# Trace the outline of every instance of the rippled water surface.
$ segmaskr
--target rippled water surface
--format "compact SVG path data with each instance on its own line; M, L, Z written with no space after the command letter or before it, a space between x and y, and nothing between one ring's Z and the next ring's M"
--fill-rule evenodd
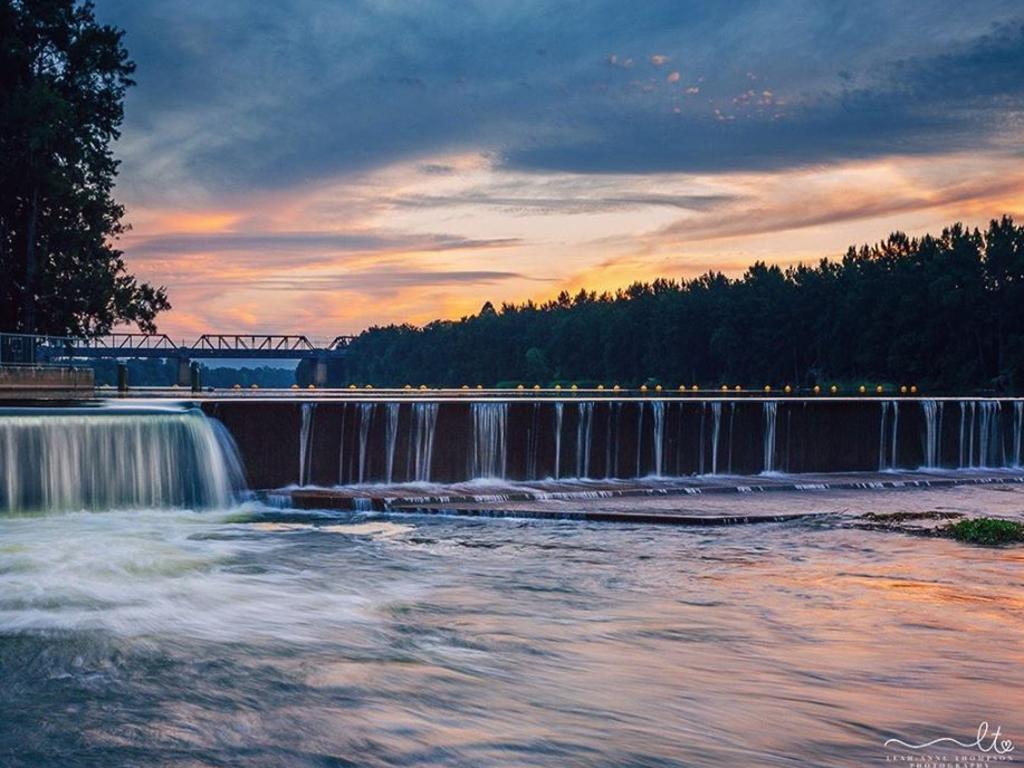
M2 518L0 529L0 766L304 766L381 765L777 766L882 764L895 753L882 746L887 737L971 736L983 719L1024 743L1024 550L973 548L950 541L844 527L854 512L941 509L1021 515L1024 489L1007 487L818 495L781 493L706 502L715 505L809 509L832 514L788 523L704 528L431 517L320 515L252 506L221 513L115 512Z

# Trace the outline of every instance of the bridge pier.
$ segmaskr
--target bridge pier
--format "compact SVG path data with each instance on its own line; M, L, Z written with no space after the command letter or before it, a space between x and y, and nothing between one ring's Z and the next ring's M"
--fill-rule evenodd
M327 358L323 356L316 357L314 369L313 382L317 388L326 387L328 379Z
M186 357L179 357L177 360L177 366L176 385L183 387L190 387L192 383L192 377L191 360Z

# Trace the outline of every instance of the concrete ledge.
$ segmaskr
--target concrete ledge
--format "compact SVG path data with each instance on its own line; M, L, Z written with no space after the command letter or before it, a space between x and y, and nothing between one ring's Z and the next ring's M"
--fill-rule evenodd
M25 398L29 399L79 397L92 397L95 385L93 369L56 366L15 365L17 366L0 366L0 398L9 399Z

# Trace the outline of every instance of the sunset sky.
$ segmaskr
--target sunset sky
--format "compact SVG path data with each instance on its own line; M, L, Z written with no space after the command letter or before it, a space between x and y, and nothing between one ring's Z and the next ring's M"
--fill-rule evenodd
M755 259L783 264L841 254L850 243L878 240L897 228L917 235L960 219L975 226L1005 212L1024 219L1024 6L1016 2L668 2L541 2L526 0L339 2L335 0L97 0L98 17L126 29L126 45L138 68L117 153L123 162L117 191L133 228L120 242L133 273L167 287L174 307L160 329L183 339L204 331L303 332L324 338L387 322L418 322L475 313L483 303L551 298L563 289L607 289L658 276L691 277L713 268L736 274Z

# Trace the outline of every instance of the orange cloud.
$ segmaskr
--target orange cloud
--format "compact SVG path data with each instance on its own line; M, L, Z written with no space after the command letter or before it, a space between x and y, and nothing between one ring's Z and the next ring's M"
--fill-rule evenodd
M130 210L135 229L120 240L132 270L142 279L167 286L174 308L160 323L175 339L205 332L299 332L328 337L386 322L420 322L476 312L483 303L550 298L561 289L611 289L658 276L694 276L710 269L739 273L755 259L782 264L840 254L848 244L880 239L897 227L916 235L962 218L975 225L1001 213L1024 214L1024 159L1012 156L955 155L843 164L772 173L617 175L518 172L502 168L493 157L469 153L419 159L282 193L230 200L215 210Z

